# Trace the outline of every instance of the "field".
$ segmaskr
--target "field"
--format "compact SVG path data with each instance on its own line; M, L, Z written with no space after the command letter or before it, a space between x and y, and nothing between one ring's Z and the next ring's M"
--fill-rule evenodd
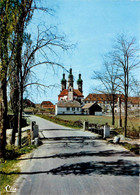
M70 120L75 121L79 120L83 122L84 121L89 121L91 123L103 124L108 123L111 127L112 125L112 117L110 116L93 116L89 115L91 116L75 115L59 115L56 117L62 119L66 120ZM128 117L128 127L132 129L133 128L137 130L140 128L140 122L139 117L138 117L130 116L132 117ZM115 123L114 127L117 128L118 126L119 121L119 117L117 115L115 118ZM124 117L122 117L122 126L124 123Z

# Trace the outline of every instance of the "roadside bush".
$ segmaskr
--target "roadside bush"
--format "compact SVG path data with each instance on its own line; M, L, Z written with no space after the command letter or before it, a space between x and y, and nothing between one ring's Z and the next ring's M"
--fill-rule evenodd
M6 159L12 160L13 159L17 158L19 155L19 148L17 146L11 145L7 145L6 148Z
M129 127L128 131L127 135L128 133L128 137L139 138L140 129L138 130L137 130L133 127L131 130Z

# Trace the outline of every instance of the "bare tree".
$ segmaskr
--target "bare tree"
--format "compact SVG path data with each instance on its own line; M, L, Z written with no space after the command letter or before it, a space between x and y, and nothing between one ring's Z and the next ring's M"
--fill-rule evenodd
M104 67L102 72L94 71L94 74L92 78L95 80L98 80L100 84L100 87L98 87L97 86L96 91L106 95L106 98L110 104L112 113L112 125L116 124L115 123L115 116L114 111L116 99L117 98L116 94L118 91L118 79L117 75L118 69L110 60L110 55L108 54L104 56L103 68Z
M23 94L26 88L31 85L35 85L43 87L51 87L46 84L43 84L35 80L32 80L32 74L31 74L37 66L41 66L45 65L46 69L47 69L51 66L53 68L55 68L55 66L58 66L64 69L63 65L52 60L49 56L54 54L57 55L58 48L64 51L68 50L68 49L72 48L72 45L70 45L66 44L66 41L64 36L59 36L56 31L56 27L50 27L43 31L40 31L38 27L38 34L35 42L33 43L31 40L31 36L28 34L25 35L24 42L24 49L22 55L22 62L20 72L19 70L20 75L19 79L17 79L17 75L13 73L11 75L17 83L19 92L19 98L20 102L19 106L20 114L20 120L22 119L23 105ZM19 142L19 145L21 145L21 123L20 121L18 130L19 134L18 138ZM36 54L40 54L41 61L36 59ZM15 136L14 133L13 136Z
M131 86L130 81L133 75L133 71L138 68L139 68L140 63L139 54L139 49L137 45L136 40L135 38L127 38L127 36L125 35L120 35L116 40L114 45L112 53L111 52L113 64L118 67L118 78L121 82L120 89L121 89L123 94L124 94L125 112L124 132L125 136L127 136L127 127L128 109L128 96L130 92L130 85L132 88L132 84Z

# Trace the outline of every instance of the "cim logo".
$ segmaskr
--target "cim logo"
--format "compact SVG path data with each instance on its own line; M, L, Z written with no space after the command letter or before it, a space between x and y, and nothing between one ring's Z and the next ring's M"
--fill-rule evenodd
M8 192L16 192L16 188L14 188L9 185L8 185L5 187L7 193Z

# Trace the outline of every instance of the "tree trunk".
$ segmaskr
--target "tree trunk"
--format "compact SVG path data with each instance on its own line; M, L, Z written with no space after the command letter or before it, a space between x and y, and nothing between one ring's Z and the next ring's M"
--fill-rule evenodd
M11 96L11 101L12 109L14 114L13 123L12 135L11 140L11 144L13 144L14 146L15 142L15 136L18 131L18 121L19 105L19 88L17 83L17 79L15 79L11 85L12 87L11 91L12 90L13 90L12 97ZM15 74L18 75L18 73Z
M126 94L125 99L125 115L124 128L124 136L127 137L127 106L128 98Z
M18 129L18 146L21 147L21 143L22 131L22 119L23 105L23 85L21 82L20 91L20 95L19 110L19 122L18 126L19 124Z
M5 160L5 152L6 140L6 136L7 120L7 84L6 79L3 79L1 84L2 86L1 85L2 93L2 115L1 113L2 117L2 123L0 139L1 145L0 150L1 148L0 153L0 157L4 158Z
M115 123L115 115L114 111L115 105L115 94L112 94L113 101L112 104L112 123L113 127Z
M119 127L122 127L122 123L121 114L121 97L119 97L119 110L120 108L119 112L120 110L119 115Z
M14 112L13 126L12 132L11 143L12 144L14 145L15 143L15 138L17 131L18 133L18 109L16 109L17 112Z
M3 29L2 30L3 37L2 38L2 44L0 46L0 54L2 69L0 73L1 73L1 77L0 79L1 83L1 88L2 104L2 117L1 115L2 120L1 124L0 141L1 146L0 149L0 157L3 157L5 160L5 154L6 138L7 121L7 77L8 61L8 50L7 43L6 24L5 24Z

